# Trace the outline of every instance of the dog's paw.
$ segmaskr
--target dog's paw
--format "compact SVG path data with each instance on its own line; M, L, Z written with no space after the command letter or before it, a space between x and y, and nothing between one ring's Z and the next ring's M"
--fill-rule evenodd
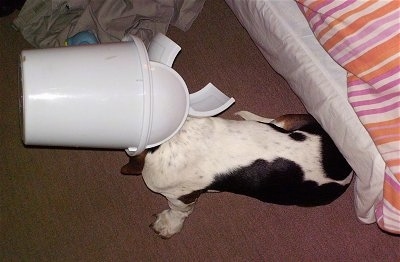
M150 225L150 226L157 234L163 238L167 239L171 237L175 234L181 231L182 227L183 227L183 223L186 217L185 215L181 214L181 212L174 211L170 209L167 209L157 215L156 214L156 218L155 222Z

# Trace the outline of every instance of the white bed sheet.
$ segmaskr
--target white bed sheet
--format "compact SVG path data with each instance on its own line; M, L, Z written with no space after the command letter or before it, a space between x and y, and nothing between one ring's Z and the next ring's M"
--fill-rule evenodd
M309 113L313 115L330 135L355 172L355 210L358 218L365 223L375 223L375 206L382 198L383 176L373 174L383 174L385 165L372 140L360 122L354 111L348 102L346 88L346 71L335 62L324 50L314 36L306 20L295 2L291 0L225 0L272 67L285 78L295 93L299 96Z

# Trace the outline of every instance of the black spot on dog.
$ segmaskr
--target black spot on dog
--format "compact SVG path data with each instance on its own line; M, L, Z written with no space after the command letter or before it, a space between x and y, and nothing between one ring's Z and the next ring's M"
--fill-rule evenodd
M306 140L307 137L304 134L297 132L288 131L284 129L273 124L267 123L267 125L274 129L276 131L281 133L288 134L293 140L301 142Z
M305 181L303 171L301 167L293 161L282 158L278 158L271 162L262 159L258 159L248 166L239 168L231 172L217 175L212 183L205 189L210 190L224 191L253 197L265 202L286 205L311 206L325 205L333 201L345 191L347 187L336 183L331 183L320 185L313 181Z
M335 180L343 180L350 175L352 169L329 136L326 134L322 136L321 142L322 144L322 165L325 172L328 177Z
M316 123L312 124L306 125L298 130L312 134L321 136L321 143L322 165L327 177L337 181L343 180L349 176L352 170L352 169L338 149L333 141L330 137L320 125Z
M178 200L179 200L186 204L190 204L194 203L201 194L205 192L204 190L197 190L185 195L184 195L178 198Z
M297 141L301 142L306 140L306 136L304 134L297 132L292 132L294 133L290 133L289 136L290 137L294 140Z
M147 149L150 153L153 153L159 149L160 145Z
M307 124L296 130L300 131L305 132L309 134L321 136L321 143L322 165L327 177L338 181L343 180L349 176L352 170L352 169L338 149L331 138L319 124L315 121ZM302 140L301 133L291 132L279 127L272 124L267 124L275 130L279 132L288 134L293 139L298 141Z

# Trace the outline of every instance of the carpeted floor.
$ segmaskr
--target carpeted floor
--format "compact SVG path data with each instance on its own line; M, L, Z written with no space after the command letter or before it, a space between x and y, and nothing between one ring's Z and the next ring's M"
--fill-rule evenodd
M163 197L148 190L140 177L124 176L119 173L120 167L126 163L127 157L123 151L24 147L21 141L19 124L18 87L18 63L20 50L31 48L10 25L16 13L0 19L0 142L1 230L0 261L400 261L400 239L382 232L374 225L363 225L356 219L353 207L352 187L337 201L327 206L312 208L289 207L267 204L242 196L225 193L203 195L199 200L194 212L187 220L183 231L169 240L159 239L148 226L155 219L151 216L166 208L168 204ZM272 117L287 113L305 112L302 104L292 92L284 80L271 69L223 0L207 0L202 12L189 31L185 33L171 27L167 34L183 48L174 65L175 70L184 78L191 92L196 91L211 81L224 92L236 98L236 104L222 115L233 119L233 113L240 110L246 110Z

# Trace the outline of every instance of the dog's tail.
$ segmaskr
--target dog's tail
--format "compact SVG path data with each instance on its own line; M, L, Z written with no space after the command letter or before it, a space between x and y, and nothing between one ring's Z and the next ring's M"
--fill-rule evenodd
M244 120L255 121L263 123L270 123L274 121L274 119L273 119L262 117L248 111L240 111L235 113L235 115L237 115L244 119Z
M319 124L311 115L307 114L288 114L280 116L275 119L265 118L252 113L247 111L240 111L234 114L241 117L246 120L252 121L256 121L261 123L272 124L288 131L293 131L298 129L309 124Z

